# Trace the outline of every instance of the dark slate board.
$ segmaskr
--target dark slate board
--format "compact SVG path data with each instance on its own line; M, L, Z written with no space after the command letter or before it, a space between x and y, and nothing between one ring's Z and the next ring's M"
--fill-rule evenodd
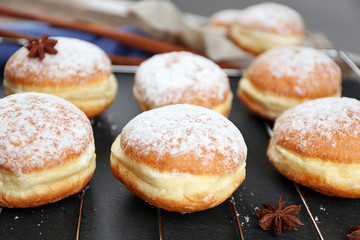
M94 176L88 186L84 196L80 233L80 239L159 239L158 209L148 204L136 196L129 193L124 186L112 176L109 160L111 144L119 133L125 124L140 112L132 95L133 74L117 74L119 85L119 91L115 103L102 115L92 120L96 144L97 168ZM248 147L247 170L246 180L233 195L241 224L243 233L245 239L318 239L317 233L304 207L298 216L305 225L298 232L284 232L280 237L275 237L272 233L261 230L257 223L255 208L260 206L264 202L276 205L280 195L284 198L286 205L303 205L293 183L285 178L276 171L267 160L266 151L269 138L264 126L263 120L249 112L235 96L233 102L233 107L229 118L242 132ZM0 239L75 239L79 214L80 200L80 193L61 201L36 208L24 209L14 209L2 208L0 215ZM164 239L240 239L235 217L229 199L217 207L205 211L188 214L182 214L161 210L162 229ZM345 199L324 196L305 187L300 187L316 219L325 239L345 239L351 225L360 225L360 199ZM360 83L350 80L343 83L343 96L359 97L360 90ZM233 92L236 91L238 79L232 78L231 83ZM4 91L1 85L0 94L4 97Z

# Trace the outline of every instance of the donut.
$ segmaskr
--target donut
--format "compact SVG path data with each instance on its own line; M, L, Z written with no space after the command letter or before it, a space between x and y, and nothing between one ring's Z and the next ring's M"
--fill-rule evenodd
M112 103L115 99L117 92L117 81L112 73L111 63L107 55L100 48L93 44L79 39L63 37L56 37L40 41L57 41L55 47L56 54L50 54L46 53L43 59L27 57L30 52L26 46L22 47L11 56L5 65L4 74L4 86L6 95L24 92L39 92L51 94L61 97L71 102L83 111L90 118L97 116L106 110Z
M81 191L92 178L95 168L95 148L92 128L89 120L84 113L71 103L54 95L30 92L13 94L0 100L0 207L19 208L34 207L57 201Z
M248 68L239 82L237 93L238 97L246 107L256 114L271 120L273 120L277 117L284 111L301 103L306 101L324 97L339 97L341 94L341 85L342 79L341 74L341 70L337 64L326 55L314 49L306 47L280 47L268 50L255 58Z
M172 104L192 104L205 107L219 112L226 116L230 113L233 95L231 91L228 77L220 67L210 60L204 57L188 52L172 52L155 55L142 63L136 72L134 81L133 94L141 110L144 111Z
M267 154L273 166L283 175L289 179L302 185L306 186L326 195L348 198L360 198L360 103L357 99L344 98L326 98L318 99L306 102L284 112L281 116L277 118L274 125L273 134L268 147Z
M229 32L229 38L237 45L241 48L256 55L257 55L271 48L283 46L297 46L302 45L305 34L306 33L304 20L298 12L287 6L278 3L266 2L246 7L241 14L231 26Z
M211 16L209 21L210 25L210 26L215 27L224 28L228 29L234 23L241 13L242 11L238 9L224 9L215 13Z
M216 206L223 202L235 191L245 178L245 163L247 152L247 148L241 133L234 124L218 112L199 106L187 104L177 104L162 107L144 112L134 118L123 128L121 133L112 144L110 161L113 175L125 185L127 189L152 205L171 211L186 213L208 209Z

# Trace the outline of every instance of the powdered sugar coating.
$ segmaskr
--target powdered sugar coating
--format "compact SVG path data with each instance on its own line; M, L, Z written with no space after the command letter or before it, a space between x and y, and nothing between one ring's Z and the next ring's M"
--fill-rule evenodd
M38 93L22 93L11 95L0 100L0 168L18 175L47 167L52 167L67 162L85 151L89 144L93 144L92 128L88 119L85 114L69 102L53 95Z
M96 79L100 76L111 73L111 63L105 52L95 45L89 42L79 39L63 37L51 37L59 42L54 46L58 54L45 54L45 58L41 61L37 58L27 58L29 51L25 46L21 48L11 56L5 67L5 77L10 81L24 81L27 85L44 86L44 85L57 86L66 84L71 85L81 84ZM42 81L46 78L46 82Z
M274 126L273 135L275 143L285 147L286 148L306 156L315 157L328 160L348 162L355 161L360 162L360 103L357 99L344 98L323 98L306 102L284 112L276 121Z
M124 152L131 155L130 157L137 161L144 162L151 161L152 167L156 166L172 173L196 173L200 172L204 174L212 172L221 173L234 172L245 160L247 153L247 148L242 135L235 125L220 113L198 106L186 104L178 104L176 105L171 105L144 112L130 121L122 130L120 144Z
M242 10L234 9L224 9L218 12L217 12L211 16L210 21L213 24L229 25L235 22L236 19L239 18L239 17L242 12Z
M304 34L305 30L305 25L303 19L299 13L293 9L287 6L278 3L268 2L256 4L246 8L242 12L241 16L237 22L242 26L251 29L255 29L261 31L277 33L284 35Z
M312 48L306 47L280 47L269 50L257 57L247 70L250 80L256 85L273 92L281 94L287 94L291 96L312 98L319 97L329 96L338 92L341 88L341 71L338 65L330 58L326 55Z
M188 103L203 106L209 108L215 105L222 103L225 99L230 90L229 79L222 69L210 60L204 57L187 52L173 52L155 55L140 65L135 76L135 86L144 100L158 107L171 104L182 103Z

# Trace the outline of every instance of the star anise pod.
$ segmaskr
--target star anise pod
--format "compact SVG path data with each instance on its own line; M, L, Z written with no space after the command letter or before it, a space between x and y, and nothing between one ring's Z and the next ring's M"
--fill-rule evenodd
M353 231L349 234L347 234L348 239L351 240L360 240L360 226L351 226L351 231Z
M304 225L296 216L301 210L301 205L294 205L284 208L284 202L281 196L280 197L278 204L276 208L272 205L268 204L263 204L264 209L257 209L256 214L259 219L258 223L263 230L269 230L272 228L274 233L276 236L280 235L282 230L298 230Z
M58 51L54 48L57 43L57 40L53 39L48 39L48 34L44 34L40 39L36 39L31 41L26 47L29 51L27 57L31 58L35 58L39 57L41 61L43 58L44 60L45 54L45 53L52 54L56 54L57 52Z

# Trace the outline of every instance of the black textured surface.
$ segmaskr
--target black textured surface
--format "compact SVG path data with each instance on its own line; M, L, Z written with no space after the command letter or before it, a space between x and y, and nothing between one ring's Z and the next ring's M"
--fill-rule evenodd
M92 120L96 144L97 168L84 197L80 234L80 239L159 239L157 209L128 192L124 186L112 176L109 159L111 145L125 124L140 112L132 95L133 74L118 74L119 92L115 103L102 115ZM235 96L233 103L233 107L229 118L242 132L248 147L247 170L246 180L233 195L245 239L318 239L316 231L304 207L298 216L305 225L298 232L284 232L280 237L274 237L272 233L261 230L257 223L258 219L255 214L255 208L260 206L264 202L276 205L280 195L284 198L286 205L302 205L293 183L282 176L271 166L266 157L266 150L269 138L263 124L263 120L249 112ZM0 239L75 239L80 201L79 193L59 202L35 208L25 209L14 209L2 208L0 215ZM227 200L217 207L205 211L189 214L182 214L161 210L163 233L164 239L240 239L231 203ZM305 187L300 187L316 219L325 239L345 239L351 225L360 225L360 199L343 199L324 196ZM360 92L360 84L354 81L345 81L343 85L343 92L345 96L358 97ZM232 91L236 90L238 79L231 79ZM3 87L0 87L1 93L3 97Z

